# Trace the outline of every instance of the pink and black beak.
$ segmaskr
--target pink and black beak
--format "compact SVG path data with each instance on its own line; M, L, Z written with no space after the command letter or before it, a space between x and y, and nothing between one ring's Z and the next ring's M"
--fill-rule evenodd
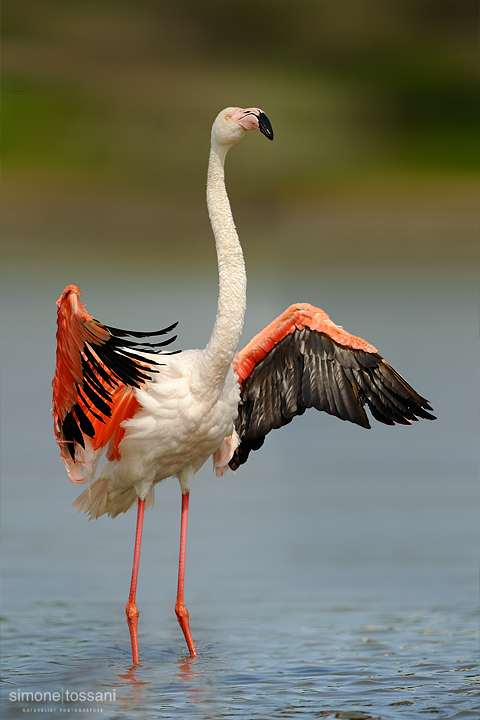
M273 141L274 133L270 121L264 112L260 108L253 107L244 109L238 107L227 119L231 119L241 126L246 131L257 129L269 139Z

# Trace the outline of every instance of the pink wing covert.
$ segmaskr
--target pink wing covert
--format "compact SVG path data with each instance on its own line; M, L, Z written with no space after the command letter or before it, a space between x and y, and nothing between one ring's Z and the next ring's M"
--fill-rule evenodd
M298 303L292 305L288 308L250 341L234 360L234 370L238 375L241 382L247 378L255 366L277 343L296 330L302 330L307 327L311 330L323 333L339 344L354 349L374 353L378 353L376 348L359 337L352 335L334 323L324 311L307 303Z
M53 384L53 411L55 436L70 480L75 483L87 481L94 471L102 451L106 448L108 461L120 459L120 444L125 432L123 425L124 421L133 417L139 407L135 390L151 379L150 373L155 373L159 362L142 357L142 353L161 353L156 348L173 342L175 337L159 343L139 342L125 337L146 338L164 334L172 330L176 324L157 332L145 333L126 331L104 325L93 318L79 299L81 294L77 286L68 285L57 302L58 311L56 368Z

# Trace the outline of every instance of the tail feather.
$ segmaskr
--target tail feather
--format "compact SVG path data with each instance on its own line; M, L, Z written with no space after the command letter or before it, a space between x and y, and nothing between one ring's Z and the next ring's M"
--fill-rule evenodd
M99 477L88 486L76 499L70 507L78 513L88 513L91 519L95 519L106 513L113 518L119 514L127 511L134 505L137 498L137 494L134 487L130 487L124 490L120 489L109 491L107 477ZM152 487L146 497L146 506L150 508L153 504L154 491Z

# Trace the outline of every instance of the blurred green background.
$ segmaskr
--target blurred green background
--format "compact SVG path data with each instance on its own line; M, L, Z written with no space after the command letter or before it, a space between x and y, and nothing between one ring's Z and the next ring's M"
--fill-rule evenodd
M219 110L228 105L261 106L270 118L276 134L272 145L257 135L228 157L227 184L249 268L275 272L286 267L395 265L401 268L473 263L477 252L478 93L476 64L478 3L461 0L262 0L247 2L179 0L3 0L3 114L4 260L13 264L127 267L132 271L214 263L214 251L205 206L204 189L211 123Z

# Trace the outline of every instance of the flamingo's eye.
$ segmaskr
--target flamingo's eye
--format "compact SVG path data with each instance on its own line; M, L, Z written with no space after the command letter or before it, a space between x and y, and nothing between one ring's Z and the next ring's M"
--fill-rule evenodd
M231 119L231 115L229 114L228 113L225 117L226 122L227 121Z

